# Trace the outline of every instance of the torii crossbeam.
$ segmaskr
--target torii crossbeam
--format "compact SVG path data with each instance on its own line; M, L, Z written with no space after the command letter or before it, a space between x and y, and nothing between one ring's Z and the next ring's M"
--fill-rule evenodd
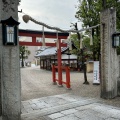
M42 39L43 31L29 30L20 29L19 32L19 36L33 37L32 38L32 42L19 41L19 45L24 46L24 45L27 46L42 46L42 43L41 42L37 42L36 39L36 37L41 37ZM45 38L55 38L56 39L57 38L56 33L57 32L44 32ZM58 33L58 38L59 40L63 39L67 39L67 38L69 34L70 33ZM46 43L46 46L50 46L55 47L56 45L56 43L52 43L48 42L50 43ZM58 47L66 47L66 44L64 43L60 43L60 46Z

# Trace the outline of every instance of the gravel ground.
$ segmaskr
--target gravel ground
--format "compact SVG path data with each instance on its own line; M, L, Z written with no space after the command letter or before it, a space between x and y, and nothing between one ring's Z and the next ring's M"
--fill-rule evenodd
M61 94L70 93L83 97L97 98L102 100L102 102L107 104L115 106L120 107L120 97L116 97L115 99L109 100L105 100L100 98L100 85L93 85L93 74L91 73L87 73L87 77L90 84L88 85L83 85L84 79L83 73L77 72L71 72L70 76L71 84L71 90L66 89L66 87L64 84L63 87L58 87L57 85L53 85L52 82L52 73L51 71L43 70L39 69L39 67L34 67L32 68L30 67L26 68L21 68L21 100L23 101L31 99L39 98L49 96ZM63 73L63 78L65 81L65 73Z

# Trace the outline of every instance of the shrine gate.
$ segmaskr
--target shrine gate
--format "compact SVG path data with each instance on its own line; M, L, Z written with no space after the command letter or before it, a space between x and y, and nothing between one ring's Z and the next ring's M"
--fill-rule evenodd
M56 32L44 32L45 39L46 38L53 38L58 39L58 45L59 45L58 48L57 52L58 66L58 83L61 87L62 83L62 76L61 61L61 47L66 47L67 45L66 43L62 43L61 40L62 39L67 39L67 38L69 35L69 33L61 33L61 32L57 34ZM19 36L32 37L32 42L19 41L19 45L24 46L42 46L42 42L37 42L36 38L38 37L42 38L43 32L44 31L40 31L26 30L20 29L19 32ZM56 43L45 43L46 46L50 46L55 47L56 45ZM58 38L57 37L58 35Z

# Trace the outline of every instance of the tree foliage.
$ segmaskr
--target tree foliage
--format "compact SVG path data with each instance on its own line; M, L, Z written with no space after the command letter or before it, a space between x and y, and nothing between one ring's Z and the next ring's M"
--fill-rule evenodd
M81 61L81 57L80 44L80 40L79 42L77 34L72 34L71 37L72 42L73 42L77 49L74 49L70 52L75 54L78 55L78 60ZM81 36L83 40L84 41L82 41L84 53L84 57L85 56L87 55L88 57L88 50L90 54L89 55L89 58L87 59L91 58L90 55L91 57L90 53L91 55L90 50L91 52L90 39L88 36L81 35L83 36Z
M100 16L99 11L100 13L100 7L98 2L95 2L95 0L83 0L81 4L78 5L78 9L76 13L75 17L79 19L78 20L82 21L83 23L82 27L90 27L95 25L99 23L100 21Z
M103 6L103 0L82 0L81 4L79 3L77 8L78 8L75 16L79 21L83 22L82 27L85 28L86 28L97 25L98 24L100 24L100 12L105 8L109 8L113 7L116 8L116 15L117 19L116 17L117 25L117 30L120 30L120 4L119 0L106 0ZM93 29L92 36L93 34L93 47L92 45L91 49L93 52L93 59L95 60L99 60L100 48L100 28L95 28L97 29ZM89 35L90 31L88 30L84 32L86 33L85 34Z

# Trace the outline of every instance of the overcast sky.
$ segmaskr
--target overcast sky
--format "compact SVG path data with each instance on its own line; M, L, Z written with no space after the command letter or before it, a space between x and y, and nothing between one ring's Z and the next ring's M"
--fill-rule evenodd
M75 18L75 14L77 10L75 7L77 4L78 6L78 0L21 0L21 2L19 6L19 10L23 9L22 10L23 12L29 15L38 21L44 22L45 23L51 26L60 27L58 28L67 29L71 29L70 27L71 23L73 23L77 22L77 19ZM23 22L22 18L23 14L21 13L19 13L19 21L20 23L19 28L22 29L27 29L42 30L42 27L40 25L36 25L36 24L30 21L27 24ZM79 27L79 30L81 27L81 23L78 23Z

